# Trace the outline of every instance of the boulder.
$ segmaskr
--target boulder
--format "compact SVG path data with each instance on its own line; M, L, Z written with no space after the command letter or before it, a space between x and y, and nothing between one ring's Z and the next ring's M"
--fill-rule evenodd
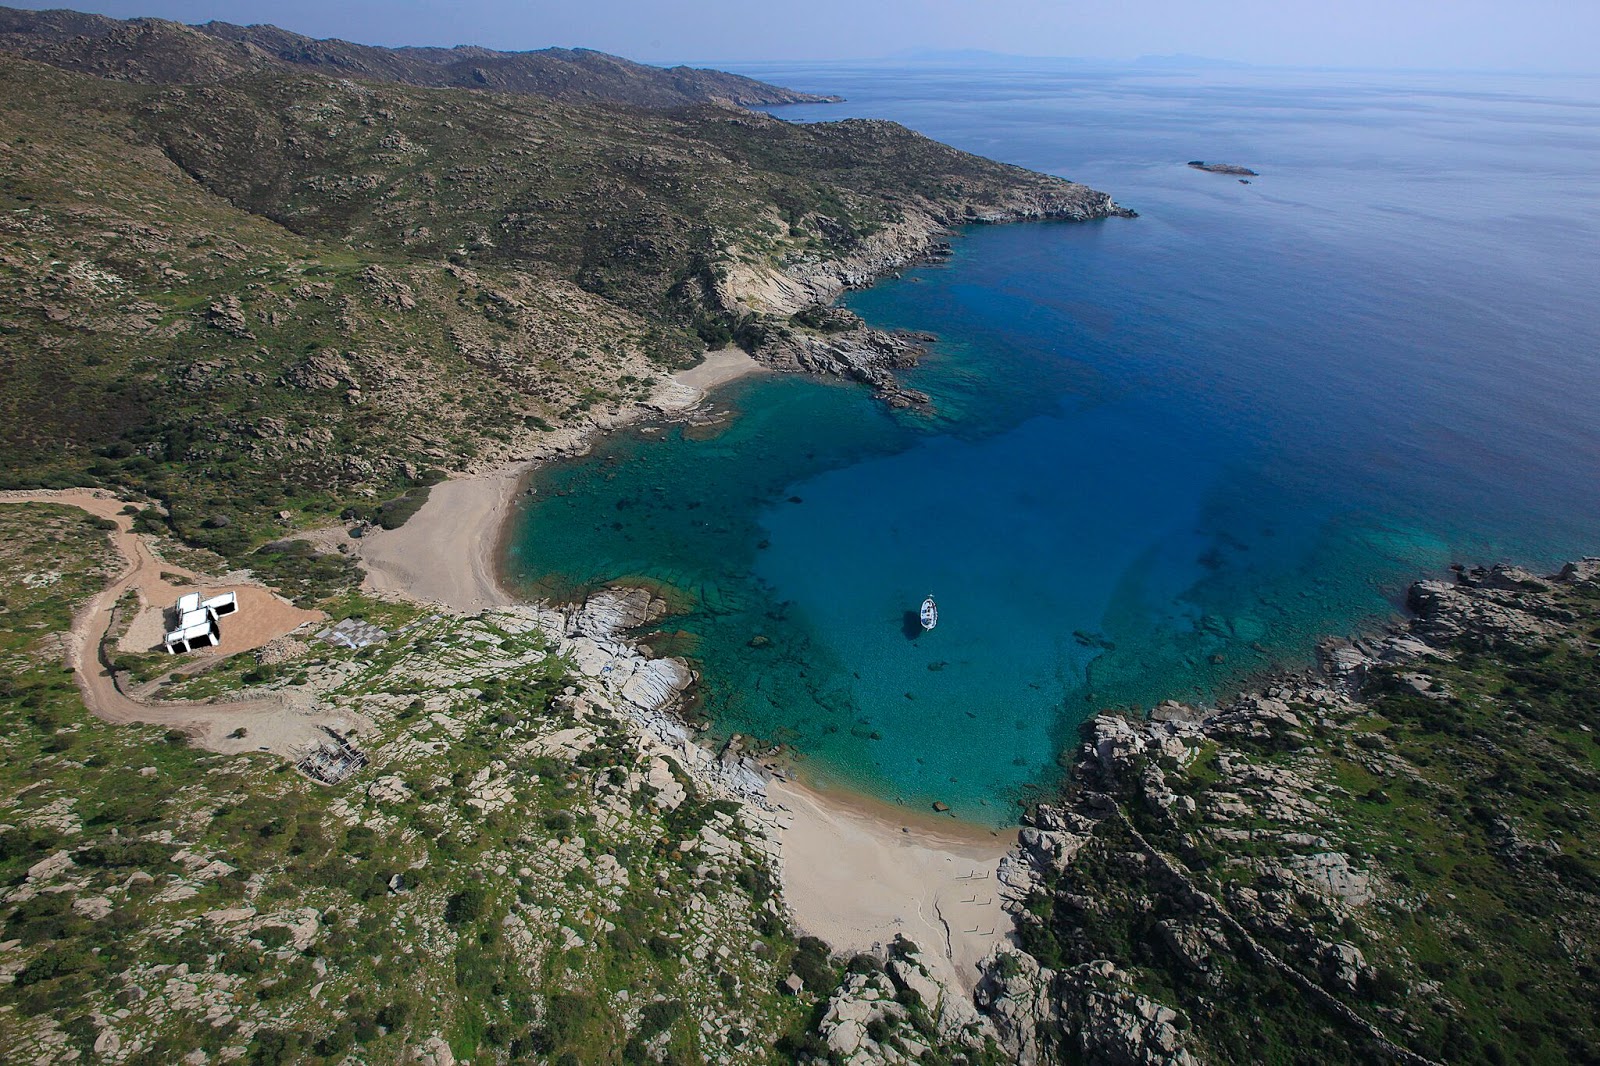
M63 850L37 862L28 868L27 875L29 881L40 882L51 880L72 868L75 864L69 852Z

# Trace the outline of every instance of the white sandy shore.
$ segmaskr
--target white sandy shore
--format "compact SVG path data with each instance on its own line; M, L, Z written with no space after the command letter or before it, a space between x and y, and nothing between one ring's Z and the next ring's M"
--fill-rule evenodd
M771 372L741 350L734 347L708 353L704 361L693 368L675 373L672 380L678 384L698 390L702 395L715 387L751 374Z
M1009 942L1011 922L1000 906L997 864L1015 838L1009 830L993 832L950 820L914 816L882 803L821 794L796 783L773 781L767 795L780 809L784 895L802 932L819 937L840 952L872 951L902 935L916 944L940 981L970 994L978 979L976 964L1000 944Z
M498 580L496 557L500 532L525 469L520 465L486 474L446 481L432 487L425 506L396 530L373 530L351 545L367 573L365 585L372 590L440 604L467 613L516 602Z
M948 986L970 992L977 979L976 963L1010 935L1011 924L998 899L997 863L1015 838L1010 831L996 833L930 815L920 816L860 798L823 795L791 782L774 782L768 793L780 811L784 895L801 929L841 951L866 951L885 945L900 933L917 944ZM351 545L368 571L368 587L471 612L516 600L500 583L497 562L502 526L528 468L528 463L435 485L426 504L398 530L374 532ZM676 375L652 397L652 408L679 412L697 404L716 386L764 369L737 349L711 353L702 364Z

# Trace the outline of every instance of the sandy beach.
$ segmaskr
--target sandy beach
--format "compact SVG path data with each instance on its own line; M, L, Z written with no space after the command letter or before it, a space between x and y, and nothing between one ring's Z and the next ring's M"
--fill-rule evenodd
M946 986L971 992L979 976L975 965L998 945L1009 942L1011 922L999 904L998 862L1014 841L1013 832L988 830L952 820L910 815L863 798L823 795L793 781L772 781L768 796L779 809L784 895L802 932L822 938L836 951L851 952L879 950L900 934L915 943Z
M367 571L365 585L369 590L439 604L468 613L517 601L502 585L498 571L499 548L510 506L533 463L521 462L481 473L449 480L432 487L427 503L400 528L393 530L372 529L361 540L348 540L339 529L325 532L322 546L341 539ZM703 363L676 374L657 389L646 409L639 412L678 413L701 403L711 389L751 374L769 372L739 348L710 352ZM583 437L574 437L574 448L581 453Z
M673 375L672 380L677 384L697 390L703 398L704 394L715 387L752 374L772 372L738 348L728 348L708 353L704 361L696 366Z
M366 570L365 586L370 590L443 605L468 614L517 601L499 583L496 558L501 530L527 466L520 465L487 474L451 480L432 486L427 503L403 525L393 530L371 529L362 539L349 541L352 551Z

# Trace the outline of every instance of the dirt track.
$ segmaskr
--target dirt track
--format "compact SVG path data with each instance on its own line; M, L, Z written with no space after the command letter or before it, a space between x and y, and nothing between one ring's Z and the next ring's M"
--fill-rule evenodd
M152 612L159 626L160 610L184 592L210 593L224 589L202 585L191 571L158 560L142 536L131 531L131 517L121 513L126 502L100 490L0 491L0 503L44 503L75 507L117 523L117 530L107 532L129 567L97 595L75 617L68 642L67 665L73 669L87 707L99 718L115 724L142 723L190 732L198 746L221 753L268 750L292 760L322 740L321 725L344 731L364 724L346 712L320 709L311 696L284 692L257 699L227 703L133 700L119 689L100 648L111 624L114 607L129 588L137 590L145 607L135 625L148 629ZM224 656L256 648L305 624L326 617L319 613L300 610L259 585L235 584L225 587L238 591L241 610L226 620L222 645L197 655ZM161 577L163 571L197 580L195 585L174 586ZM229 735L243 728L243 738Z

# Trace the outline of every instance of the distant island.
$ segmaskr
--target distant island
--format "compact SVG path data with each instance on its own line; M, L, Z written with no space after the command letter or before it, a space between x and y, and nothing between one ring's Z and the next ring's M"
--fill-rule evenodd
M1240 165L1221 163L1210 163L1200 160L1192 160L1187 163L1189 167L1213 173L1237 176L1250 177L1258 176L1258 172Z

